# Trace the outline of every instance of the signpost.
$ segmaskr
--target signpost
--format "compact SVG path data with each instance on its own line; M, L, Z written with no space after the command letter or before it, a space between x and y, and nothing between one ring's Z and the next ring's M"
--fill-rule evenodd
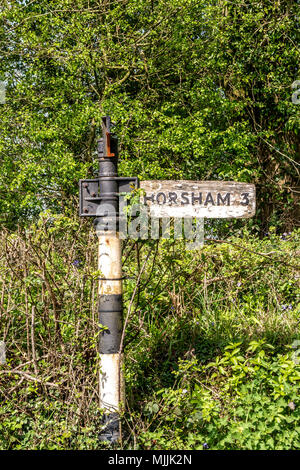
M102 120L102 139L98 141L99 177L95 179L79 180L79 216L96 217L94 222L98 240L98 268L100 275L98 288L100 335L99 345L100 361L100 375L99 380L100 404L104 411L103 420L103 429L100 436L101 440L116 442L121 436L119 415L121 402L124 394L122 372L122 353L121 349L122 337L122 256L121 239L119 231L120 217L124 217L120 195L124 195L140 187L143 191L140 204L146 206L151 217L156 218L247 218L255 215L255 188L254 184L219 181L176 181L156 180L139 182L137 177L119 177L117 169L118 159L118 146L116 137L112 135L110 118L105 116Z
M137 184L137 178L119 178L117 169L118 161L118 149L117 140L110 132L111 122L109 117L103 117L102 122L102 128L103 138L98 141L99 173L99 178L92 180L83 180L79 181L80 189L80 216L97 216L94 222L98 239L98 268L100 275L98 289L99 302L98 302L100 330L99 350L100 356L100 375L99 379L100 405L104 410L103 421L104 429L100 436L101 440L113 442L117 441L121 434L119 414L122 397L122 354L120 350L122 330L122 263L121 240L119 236L119 192L125 193L131 191Z

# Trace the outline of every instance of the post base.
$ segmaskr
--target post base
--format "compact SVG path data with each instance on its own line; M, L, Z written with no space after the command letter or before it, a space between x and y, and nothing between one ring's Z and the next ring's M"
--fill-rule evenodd
M113 443L118 441L120 438L120 423L119 414L115 412L107 414L104 414L102 418L102 425L104 426L99 436L99 440Z

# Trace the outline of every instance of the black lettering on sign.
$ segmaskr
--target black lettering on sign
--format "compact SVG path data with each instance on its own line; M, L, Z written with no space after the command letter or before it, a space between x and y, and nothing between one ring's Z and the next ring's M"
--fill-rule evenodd
M175 202L173 203L177 204L176 199L177 201L177 194L174 192L170 192L169 195L169 203Z
M160 196L163 196L163 200L162 204L165 204L167 199L165 193L161 192L157 194L156 199L157 203L160 204L159 199Z
M154 202L154 194L149 195L151 196L146 196L145 194L144 199L144 203L145 205L148 200L152 201L153 204Z
M199 193L199 197L195 197L193 191L192 193L192 205L194 205L195 201L198 201L199 204L202 204L202 193Z
M208 205L206 204L211 203L213 205L215 205L213 198L210 192L207 195L204 205Z
M241 202L241 206L242 205L244 206L249 205L250 201L249 200L249 193L242 193L241 195L243 199Z
M227 193L224 197L224 199L220 193L218 193L217 196L217 204L218 206L222 204L225 205L227 202L227 206L231 205L230 204L230 193Z
M182 200L181 205L184 205L189 204L189 198L186 196L188 196L188 192L184 192L182 193L181 194L181 198ZM183 202L184 201L186 202Z

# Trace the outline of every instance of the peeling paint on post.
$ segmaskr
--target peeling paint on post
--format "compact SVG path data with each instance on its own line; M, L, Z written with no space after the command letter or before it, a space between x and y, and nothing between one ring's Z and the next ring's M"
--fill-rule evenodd
M6 350L5 343L4 341L0 341L0 365L2 365L6 364Z
M120 405L124 398L124 383L122 373L122 350L120 352L122 332L122 268L121 264L122 250L122 243L119 232L119 194L129 193L138 186L138 177L118 177L118 145L117 138L110 133L111 124L110 117L106 116L102 120L102 137L98 142L99 176L95 179L79 180L79 216L88 217L95 217L94 224L98 240L98 269L100 274L98 288L99 301L98 305L100 330L99 339L100 369L99 384L100 406L104 410L103 419L103 427L100 433L100 440L114 442L121 438L120 416Z
M118 156L117 141L113 139L110 133L110 118L106 117L103 121L103 138L99 142L99 185L101 198L95 221L95 226L98 239L98 268L100 275L98 288L99 300L99 310L100 336L99 340L100 370L99 384L100 406L104 410L103 421L103 428L100 434L100 440L114 442L120 439L121 433L119 414L120 410L122 374L121 363L122 357L119 351L120 347L122 331L122 264L121 259L122 249L118 231L118 184L116 180L117 174L117 162ZM100 211L105 204L105 211Z

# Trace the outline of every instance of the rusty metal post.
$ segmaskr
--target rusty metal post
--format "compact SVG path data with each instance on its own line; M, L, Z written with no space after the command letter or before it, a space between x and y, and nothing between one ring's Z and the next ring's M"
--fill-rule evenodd
M120 439L121 434L119 414L120 410L122 377L121 364L121 357L119 353L122 331L122 268L121 261L122 249L118 230L119 214L119 201L117 175L117 168L118 156L117 139L110 134L110 117L104 117L102 124L103 137L98 144L99 166L99 184L100 202L95 221L95 226L98 238L98 269L100 273L99 284L99 306L100 338L99 342L100 364L100 375L99 379L100 395L100 406L104 410L103 423L104 427L100 435L100 440L114 442Z

